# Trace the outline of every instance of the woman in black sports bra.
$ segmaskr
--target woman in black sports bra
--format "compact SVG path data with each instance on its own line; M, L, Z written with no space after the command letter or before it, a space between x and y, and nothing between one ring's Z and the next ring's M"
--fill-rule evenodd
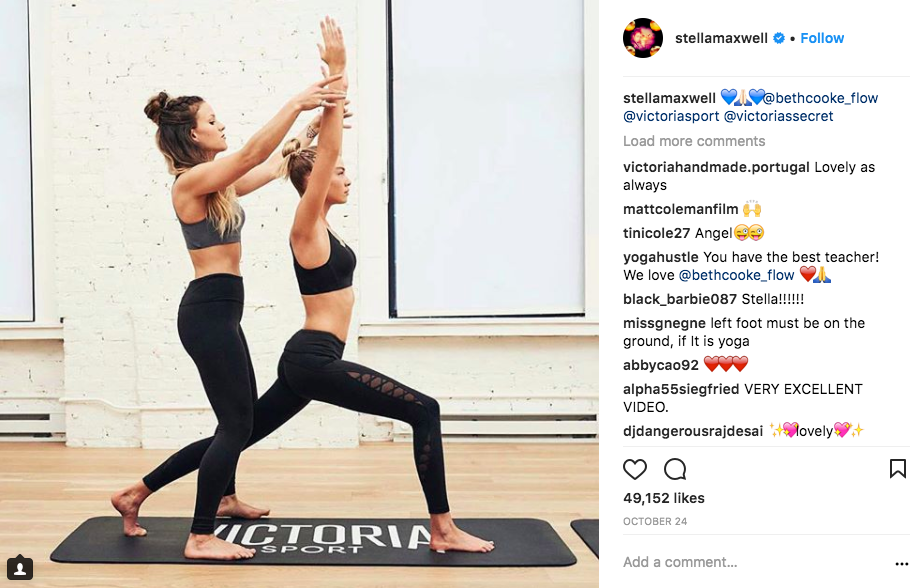
M197 366L206 394L219 422L207 448L194 444L200 467L194 519L185 548L186 558L227 560L253 557L255 551L217 538L214 534L216 514L256 518L268 513L237 501L235 494L235 472L239 456L253 431L254 405L258 397L249 351L240 325L244 299L243 281L240 275L240 233L245 218L237 198L255 190L277 177L281 154L272 155L301 112L344 100L344 90L333 86L342 77L332 75L291 98L277 114L238 151L217 160L216 156L227 149L224 125L217 120L212 107L199 96L170 97L163 91L149 100L144 112L157 125L156 142L176 180L172 190L172 203L179 220L196 274L181 300L178 315L178 328L181 342ZM136 523L141 502L169 481L174 462L183 462L188 448L174 455L139 482L112 495L112 504L122 514L126 536L144 536L147 532ZM308 128L301 135L305 142L316 134Z
M305 403L316 400L357 411L396 419L409 423L413 429L414 460L431 519L431 549L482 552L494 550L494 544L468 534L458 528L452 518L447 498L439 406L436 400L369 368L342 359L354 301L352 278L356 263L356 255L335 233L328 224L327 214L331 206L347 202L350 184L340 157L342 139L343 107L333 105L324 108L320 137L316 148L302 149L298 138L285 144L286 172L301 198L296 211L290 239L294 267L306 314L305 325L287 343L278 366L278 380L268 393L298 397ZM323 56L331 73L344 73L346 58L340 32L336 26L331 26L334 42ZM346 87L347 77L338 83Z

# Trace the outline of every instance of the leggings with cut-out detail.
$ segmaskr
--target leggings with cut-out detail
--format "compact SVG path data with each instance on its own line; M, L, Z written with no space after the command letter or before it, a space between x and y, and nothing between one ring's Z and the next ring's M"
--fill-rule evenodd
M303 400L315 400L356 411L400 420L412 425L415 464L430 514L441 514L449 512L446 488L439 405L436 400L362 365L341 359L345 344L333 335L323 331L301 330L288 341L279 364L279 383Z
M271 434L314 400L365 413L388 417L409 423L413 428L414 453L416 468L426 499L430 515L450 512L446 491L439 408L437 401L375 371L355 363L341 360L345 344L331 333L311 330L300 330L288 341L278 367L278 378L266 393L255 402L252 433L245 446L249 447ZM195 470L215 438L210 437L191 444L175 454L144 479L146 486L155 491Z

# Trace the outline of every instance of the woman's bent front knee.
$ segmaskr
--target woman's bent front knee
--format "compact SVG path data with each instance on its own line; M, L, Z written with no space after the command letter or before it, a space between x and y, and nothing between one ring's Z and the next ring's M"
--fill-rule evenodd
M422 427L428 429L439 427L440 421L440 407L438 402L432 398L426 397L415 402L418 410L413 411L413 417L410 423L413 427Z

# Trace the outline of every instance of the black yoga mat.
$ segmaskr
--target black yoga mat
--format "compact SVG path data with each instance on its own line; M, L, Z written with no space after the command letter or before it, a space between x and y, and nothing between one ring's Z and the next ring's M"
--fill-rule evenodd
M248 565L454 566L459 567L547 567L568 566L577 562L576 558L549 524L539 519L461 519L456 523L469 533L495 542L496 547L491 553L437 553L429 550L428 519L305 519L267 518L258 520L218 519L216 533L218 537L256 549L253 559L224 562L184 559L183 551L191 523L191 519L170 517L161 518L141 517L140 524L149 531L146 537L124 537L119 517L98 517L87 520L64 540L51 555L52 561L67 563L142 563Z
M588 546L595 555L599 558L599 519L579 519L571 522L571 526L575 531Z

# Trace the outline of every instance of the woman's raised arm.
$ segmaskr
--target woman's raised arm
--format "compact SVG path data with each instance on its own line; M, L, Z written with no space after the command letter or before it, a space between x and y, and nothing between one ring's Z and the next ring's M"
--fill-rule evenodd
M201 197L225 189L234 183L255 167L266 160L281 142L301 112L343 100L345 96L343 90L327 87L340 80L342 76L332 75L311 86L287 102L276 115L245 144L242 149L227 156L197 165L181 175L175 186L176 196L181 197Z
M279 171L283 158L281 150L276 150L269 159L255 167L234 184L237 196L243 196L260 188L279 177ZM314 139L320 133L322 114L320 113L296 136L302 149L309 147ZM344 100L345 109L344 114L345 120L354 114L346 108L350 100ZM351 126L344 123L343 128L347 129Z
M341 151L344 110L344 103L335 103L324 107L321 122L322 131L318 140L316 159L309 177L305 193L298 204L291 233L291 240L296 241L301 239L308 240L312 237L324 205L336 164ZM330 88L347 91L347 79L344 75L346 63L346 54L341 30L334 20L327 18L321 24L324 46L319 46L320 56L328 66L330 74L342 76L330 84Z

